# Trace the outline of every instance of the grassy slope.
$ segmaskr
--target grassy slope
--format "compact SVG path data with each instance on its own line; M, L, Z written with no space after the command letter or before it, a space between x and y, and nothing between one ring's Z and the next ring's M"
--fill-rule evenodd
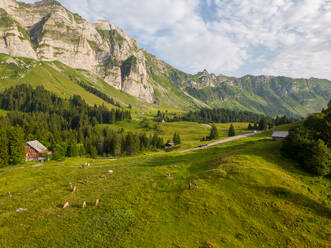
M330 230L330 200L328 194L331 184L328 178L313 177L296 168L295 164L282 156L279 151L281 143L265 140L265 136L261 135L215 147L186 154L160 152L149 156L141 156L122 158L116 161L97 161L92 163L92 167L83 169L77 168L87 159L73 159L62 162L51 162L42 167L13 171L2 171L0 194L0 247L151 247L262 247L327 247ZM77 193L71 193L67 186L69 181L78 187ZM188 190L189 182L198 183L199 189ZM15 209L21 207L29 208L27 212L15 213ZM61 209L62 204L67 201L72 205L66 210ZM97 198L102 200L98 207L94 207L93 203ZM170 172L174 179L170 180L165 177L165 172ZM86 209L81 208L82 201L87 201L88 205ZM9 190L14 196L8 200L6 195ZM113 175L106 174L109 169L115 170ZM88 184L83 183L84 178L88 178Z
M148 72L151 80L154 84L155 95L158 103L162 109L169 109L167 110L176 109L189 110L196 109L202 107L208 107L208 105L197 99L187 94L175 85L170 78L171 70L176 70L169 65L157 59L152 55L145 51L146 63L149 69ZM157 63L160 63L165 66L166 70L162 72Z
M4 90L4 89L18 84L27 83L33 86L42 85L47 89L57 94L62 97L69 97L74 94L78 94L84 98L86 102L92 105L97 104L104 104L112 108L113 106L105 102L100 98L90 93L74 82L78 81L82 81L95 87L122 104L125 108L129 104L138 109L142 106L145 108L149 108L149 104L145 103L130 95L124 92L117 90L99 78L83 70L75 70L59 62L38 62L31 59L21 58L13 58L7 55L0 54L0 91ZM9 63L9 62L17 61L14 63Z
M192 122L177 122L159 123L151 122L152 129L145 128L140 125L140 120L131 120L127 121L122 121L115 124L109 125L99 125L102 127L111 127L119 131L122 127L126 132L141 133L146 133L148 136L156 133L162 137L165 142L172 139L175 132L180 134L182 144L176 148L179 149L185 149L190 148L206 143L200 141L202 138L208 136L210 133L210 127L209 125ZM231 123L224 124L220 124L220 123L215 125L218 127L220 136L219 139L227 138L228 134L228 130ZM233 123L235 127L237 136L239 134L251 132L247 130L248 123ZM153 128L156 124L157 128Z

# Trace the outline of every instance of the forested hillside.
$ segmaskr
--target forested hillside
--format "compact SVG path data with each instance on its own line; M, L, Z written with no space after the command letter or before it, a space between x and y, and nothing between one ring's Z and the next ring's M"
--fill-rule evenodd
M308 118L301 122L291 129L289 135L286 139L283 146L283 151L287 153L291 157L297 160L303 168L317 175L329 175L331 172L331 101L330 101L327 108L320 113L316 113L309 116Z
M54 152L53 159L61 159L65 157L85 156L86 155L93 157L100 155L119 155L124 154L133 155L143 150L163 148L163 140L156 135L148 137L144 134L134 134L130 132L127 133L123 130L119 131L115 131L110 128L98 128L97 124L108 124L131 119L131 115L130 111L119 109L109 109L103 105L90 107L80 96L75 95L67 100L59 97L40 86L34 89L30 86L24 85L18 85L18 86L7 89L0 95L0 108L8 111L5 116L0 117L0 131L2 144L0 154L0 166L4 166L8 164L15 164L23 162L25 158L25 153L23 145L26 141L37 139L49 147Z

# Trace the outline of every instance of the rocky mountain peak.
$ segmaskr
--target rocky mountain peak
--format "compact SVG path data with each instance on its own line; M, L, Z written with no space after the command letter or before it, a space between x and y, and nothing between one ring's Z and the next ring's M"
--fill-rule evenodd
M209 75L209 71L208 73L207 69L204 69L201 74L205 75Z
M152 86L150 85L143 51L139 49L137 41L129 36L126 32L119 28L115 27L111 22L102 20L92 23L87 21L77 14L72 13L66 9L57 0L44 0L31 4L27 4L10 0L0 0L0 8L4 8L9 14L16 24L1 31L0 35L7 38L0 42L0 52L15 56L19 56L48 61L53 61L57 60L74 68L89 70L97 75L116 88L127 92L135 96L143 98L150 103L154 101L154 91ZM9 20L9 16L4 18Z
M52 5L63 6L56 0L43 0L36 2L35 5Z

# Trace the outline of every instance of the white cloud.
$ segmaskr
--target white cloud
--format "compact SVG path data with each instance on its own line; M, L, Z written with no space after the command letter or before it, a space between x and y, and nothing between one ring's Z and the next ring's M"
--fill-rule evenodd
M251 74L258 73L282 74L297 77L306 76L322 77L331 79L331 31L330 27L331 19L331 2L327 0L120 0L60 0L61 3L72 11L77 12L89 20L108 19L116 25L126 30L144 46L166 61L189 72L195 72L207 68L210 72L238 75L242 75L242 68L250 64L256 64L255 71L250 71ZM200 14L208 12L213 11L217 18L207 18ZM201 6L211 9L205 11Z

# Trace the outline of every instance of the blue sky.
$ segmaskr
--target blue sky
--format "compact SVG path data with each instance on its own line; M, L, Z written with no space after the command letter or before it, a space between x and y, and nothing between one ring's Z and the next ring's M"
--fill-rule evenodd
M138 41L141 46L172 65L187 72L195 73L206 68L209 72L234 76L242 76L246 74L255 74L282 75L294 77L314 77L331 79L331 0L325 0L59 0L65 7L91 21L105 19L122 28ZM27 0L24 2L34 2Z

